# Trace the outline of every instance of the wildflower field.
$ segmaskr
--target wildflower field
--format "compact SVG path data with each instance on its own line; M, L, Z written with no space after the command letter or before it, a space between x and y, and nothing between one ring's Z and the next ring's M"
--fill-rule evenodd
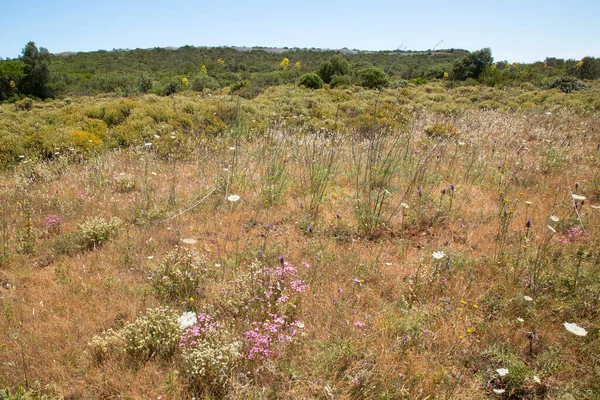
M394 89L372 90L357 87L310 90L289 85L272 87L249 101L224 91L184 91L165 98L154 95L79 97L0 106L0 399L138 399L230 398L235 399L598 399L600 390L600 88L592 82L587 91L576 93L521 87L452 86L436 81Z

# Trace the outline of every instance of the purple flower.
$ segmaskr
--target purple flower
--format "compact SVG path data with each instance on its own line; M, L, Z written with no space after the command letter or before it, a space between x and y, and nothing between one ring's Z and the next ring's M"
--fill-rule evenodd
M529 228L531 227L531 219L528 219L526 223L526 227Z
M419 187L417 191L419 196L423 195L422 194L422 189L420 188Z
M312 226L308 226L307 230L309 233L313 233L313 229Z
M281 264L283 265L284 263L284 255L281 255L278 257Z
M452 184L451 183L450 188L453 192L455 190L455 186L456 185Z

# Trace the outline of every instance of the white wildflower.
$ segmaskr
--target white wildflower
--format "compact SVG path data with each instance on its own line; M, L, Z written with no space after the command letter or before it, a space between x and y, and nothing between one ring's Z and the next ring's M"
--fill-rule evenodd
M533 301L533 298L529 296L523 296L524 300L529 301Z
M584 196L579 195L575 194L572 194L572 199L576 201L582 201L586 200L586 197Z
M496 369L496 371L500 377L508 375L509 371L507 368L498 368L500 369Z
M436 251L432 253L432 257L437 260L443 259L445 257L445 253L442 251Z
M401 205L404 209L408 209L409 207L409 205L405 203L401 203Z
M587 335L587 331L583 328L574 323L570 323L566 322L563 325L568 331L578 336L585 336Z
M493 392L496 394L501 394L505 392L505 389L499 389L495 388L494 390L493 388Z
M184 312L177 320L178 323L181 330L184 330L192 326L197 323L197 317L195 313L193 312Z
M229 201L234 202L238 202L236 201L240 200L240 196L238 195L231 195L226 199Z
M533 377L534 382L539 383L537 384L541 384L541 381L539 377L535 375Z
M559 222L560 220L557 216L553 215L552 215L548 218L554 222Z
M197 243L197 240L192 238L184 238L186 239L181 239L182 242L186 244L190 244L191 245Z
M521 323L525 322L524 321L524 319L520 317L519 316L516 320Z

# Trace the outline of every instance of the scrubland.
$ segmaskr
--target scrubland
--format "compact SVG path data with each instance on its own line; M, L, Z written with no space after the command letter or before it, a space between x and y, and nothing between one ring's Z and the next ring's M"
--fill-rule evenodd
M222 92L183 92L170 97L80 97L22 105L0 104L0 161L3 166L0 190L0 388L0 398L211 398L538 399L597 398L600 391L600 125L598 88L569 94L526 87L501 89L467 86L450 87L437 82L378 91L356 88L312 91L291 86L274 87L250 101Z

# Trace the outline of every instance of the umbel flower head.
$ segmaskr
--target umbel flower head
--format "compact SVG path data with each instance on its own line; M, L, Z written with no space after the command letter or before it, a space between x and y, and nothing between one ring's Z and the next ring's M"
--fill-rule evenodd
M587 335L587 331L583 328L574 323L570 323L566 322L563 325L568 331L578 336L585 336Z
M432 257L437 260L443 259L445 257L445 253L442 251L436 251L432 253Z
M197 323L197 317L195 313L193 312L184 312L178 319L177 321L181 330L184 330L192 326Z

